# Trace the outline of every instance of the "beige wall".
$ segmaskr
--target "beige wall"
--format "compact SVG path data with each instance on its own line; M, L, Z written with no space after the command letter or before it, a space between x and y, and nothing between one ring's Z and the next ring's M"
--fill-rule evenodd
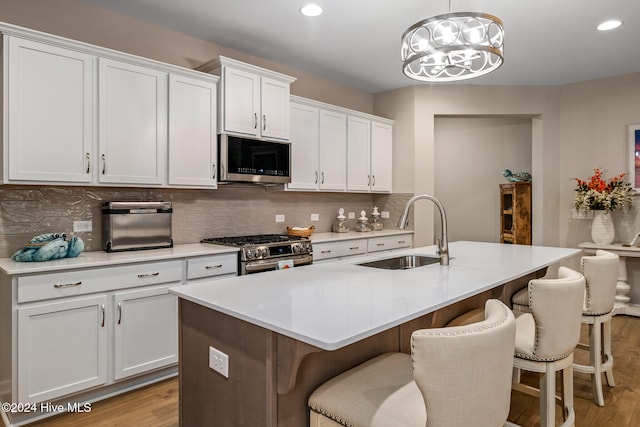
M506 87L451 85L422 85L381 93L375 95L375 108L385 109L388 116L396 121L394 127L394 157L398 152L412 153L403 157L402 161L413 165L397 167L394 159L394 192L401 190L396 185L403 185L402 192L435 194L435 165L438 160L435 156L435 117L440 116L492 116L529 118L532 122L531 172L534 177L533 194L533 240L535 244L560 245L558 212L559 202L558 173L560 146L560 88L548 87ZM424 203L416 207L415 238L418 244L430 244L433 240L433 208ZM413 131L413 139L405 139L399 136ZM409 183L413 185L411 189L403 187Z
M500 208L499 185L508 181L501 174L508 167L512 172L523 171L531 172L532 123L530 118L510 117L449 117L437 116L435 122L435 185L434 194L446 208L448 225L448 237L451 241L466 240L493 242L500 242ZM437 236L440 230L439 219L436 217L435 231Z
M366 92L325 79L288 67L154 25L88 4L78 0L0 0L0 21L9 23L84 42L189 68L196 68L222 54L229 57L296 77L297 81L293 83L291 90L293 94L368 113L373 113L373 95Z

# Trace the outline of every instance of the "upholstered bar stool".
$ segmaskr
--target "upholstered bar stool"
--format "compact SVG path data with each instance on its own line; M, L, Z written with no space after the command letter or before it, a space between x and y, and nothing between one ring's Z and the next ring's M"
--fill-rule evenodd
M611 351L611 321L615 300L619 260L618 255L604 250L598 250L595 256L584 256L581 261L582 271L586 281L586 290L582 318L582 324L588 324L589 330L589 345L578 344L578 349L587 349L589 353L589 365L574 363L573 367L576 372L587 373L591 374L591 378L594 402L600 406L604 406L604 400L602 388L602 374L605 374L608 386L615 387L613 375L613 357Z
M504 424L509 412L515 329L515 319L511 311L499 300L488 300L485 306L485 319L480 322L458 327L415 330L411 338L411 355L400 353L385 353L343 373L321 385L309 398L310 427L358 426L363 427L426 427L496 427Z
M517 382L512 385L514 389L540 397L540 417L541 427L555 426L556 383L555 372L562 371L563 391L561 400L564 422L561 426L574 426L575 416L573 405L573 352L579 340L585 285L585 279L581 273L565 267L559 267L558 279L535 279L530 281L527 288L529 313L522 313L516 320L516 335L514 368L540 373L539 390Z

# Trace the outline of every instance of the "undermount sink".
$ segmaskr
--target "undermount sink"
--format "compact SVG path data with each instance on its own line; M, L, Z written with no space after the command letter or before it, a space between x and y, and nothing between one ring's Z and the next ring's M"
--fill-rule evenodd
M360 263L357 265L369 267L392 270L410 269L437 263L440 263L440 257L436 256L412 255L403 255L379 260Z

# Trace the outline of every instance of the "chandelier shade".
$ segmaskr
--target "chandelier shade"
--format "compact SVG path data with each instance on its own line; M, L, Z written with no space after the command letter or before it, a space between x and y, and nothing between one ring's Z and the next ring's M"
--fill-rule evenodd
M406 76L415 80L430 82L443 82L463 80L485 75L499 68L503 64L504 31L502 21L498 18L489 14L470 12L458 12L435 16L418 22L407 29L402 36L401 53L403 72Z

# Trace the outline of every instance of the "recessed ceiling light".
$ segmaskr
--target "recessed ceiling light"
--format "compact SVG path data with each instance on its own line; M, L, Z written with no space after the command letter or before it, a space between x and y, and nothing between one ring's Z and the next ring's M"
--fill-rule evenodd
M597 30L601 31L605 31L612 30L621 26L623 21L619 20L609 20L602 23L597 26Z
M312 17L321 15L323 13L323 9L319 6L315 4L308 4L301 8L300 11L303 15Z

